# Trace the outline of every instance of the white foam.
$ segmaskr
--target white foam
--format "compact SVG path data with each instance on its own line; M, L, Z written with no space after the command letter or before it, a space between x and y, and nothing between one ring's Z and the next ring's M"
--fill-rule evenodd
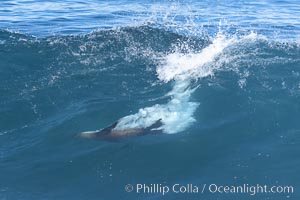
M160 128L166 133L176 133L182 131L196 120L192 116L199 104L193 102L189 102L190 95L194 90L185 88L180 85L175 84L174 89L170 92L171 100L166 104L161 105L157 104L153 106L139 109L138 113L131 115L125 117L121 119L115 129L139 128L143 128L148 127L155 123L157 120L161 119L164 125ZM186 84L183 81L182 84Z
M167 82L171 80L176 80L176 81L189 79L194 78L199 78L206 77L213 74L214 68L210 65L205 65L212 62L228 45L234 41L233 39L226 39L225 36L218 32L217 36L209 46L205 48L199 53L194 53L184 54L175 52L175 53L170 54L166 57L164 65L159 66L157 69L158 78L163 81Z
M170 54L166 56L161 65L157 66L157 75L160 80L164 82L174 81L173 89L167 94L170 98L169 103L161 105L157 104L153 106L139 109L138 113L121 118L116 128L114 129L141 128L149 127L158 120L161 119L163 124L161 128L164 133L173 134L184 130L196 121L193 116L199 104L199 103L190 101L190 95L198 88L192 88L191 84L191 80L211 76L217 68L214 67L213 62L218 55L220 55L227 46L234 42L234 39L226 39L225 36L219 33L210 45L203 49L201 52L184 54L176 52Z

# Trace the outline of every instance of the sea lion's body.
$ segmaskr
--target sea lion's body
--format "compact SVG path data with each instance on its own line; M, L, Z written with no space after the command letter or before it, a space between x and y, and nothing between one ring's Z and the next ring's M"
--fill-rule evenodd
M157 134L162 133L162 129L158 129L162 124L161 119L160 119L155 122L155 123L148 127L144 128L131 128L125 129L119 130L121 129L115 129L118 124L118 121L113 124L103 129L95 131L84 132L77 135L77 137L78 137L103 140L110 141L116 141L122 138L127 137L137 136L141 136L149 134Z

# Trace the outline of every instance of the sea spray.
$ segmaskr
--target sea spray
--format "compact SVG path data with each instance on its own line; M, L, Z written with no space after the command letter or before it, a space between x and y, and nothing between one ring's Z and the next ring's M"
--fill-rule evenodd
M233 39L228 39L220 32L212 42L212 43L198 53L193 53L183 54L176 52L167 55L160 66L158 66L156 71L159 80L166 83L173 80L173 89L166 95L170 97L169 103L163 104L156 104L150 107L143 108L139 109L138 113L124 117L120 119L116 129L139 128L144 128L149 126L159 119L162 119L163 126L161 128L164 133L172 134L180 132L184 130L196 121L193 115L200 103L190 101L190 97L197 88L192 86L191 81L197 79L213 75L214 69L213 62L216 57L221 54L224 49L234 41Z

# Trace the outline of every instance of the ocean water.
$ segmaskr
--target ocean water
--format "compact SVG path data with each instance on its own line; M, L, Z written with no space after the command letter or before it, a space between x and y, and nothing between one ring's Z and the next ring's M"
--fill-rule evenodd
M0 2L0 200L52 200L163 199L244 200L253 199L263 200L300 199L300 6L299 0L282 1L276 0L232 0L204 1L183 0L177 1L73 0L58 1L4 0ZM117 129L124 130L148 127L161 118L161 134L149 134L142 137L126 137L117 142L84 139L73 137L80 132L101 129L117 121ZM248 189L242 192L224 191L225 186L232 188L240 186ZM266 186L268 190L262 191L253 189L257 185ZM289 192L283 189L287 186L294 189ZM161 188L169 188L169 192L163 193ZM178 192L179 188L176 183L184 189ZM275 185L275 191L269 189Z

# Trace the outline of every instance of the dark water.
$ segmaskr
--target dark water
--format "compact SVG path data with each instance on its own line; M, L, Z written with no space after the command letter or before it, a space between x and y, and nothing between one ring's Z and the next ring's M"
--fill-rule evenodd
M183 2L151 1L138 2L120 1L66 1L62 2L34 1L1 1L0 6L0 73L0 199L199 199L266 199L275 200L300 198L300 146L300 56L299 33L300 6L298 1L262 1L258 3L250 1ZM100 129L118 120L120 130L146 127L162 118L164 134L127 138L117 142L89 140L74 137L78 132ZM237 186L242 185L293 186L293 193L284 192L252 194L227 194L206 190L200 193L204 185ZM124 187L128 184L154 184L171 187L177 183L183 185L191 184L199 186L199 193L150 193L125 192Z

